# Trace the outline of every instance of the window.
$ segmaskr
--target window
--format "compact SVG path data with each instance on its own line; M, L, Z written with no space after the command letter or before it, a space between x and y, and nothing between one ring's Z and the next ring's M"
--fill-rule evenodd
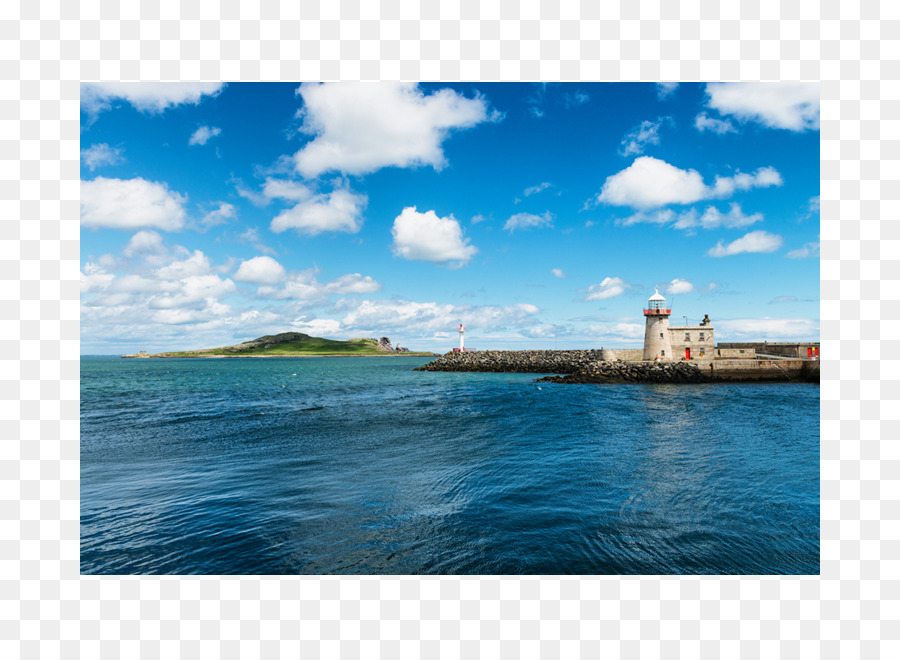
M704 341L705 340L705 336L703 331L699 332L699 339L700 341Z
M665 351L663 350L661 350L660 355L664 357L665 355Z
M684 338L685 342L689 342L690 340L690 334L689 332L685 332L685 336Z
M660 334L660 338L664 338L664 333L661 332Z

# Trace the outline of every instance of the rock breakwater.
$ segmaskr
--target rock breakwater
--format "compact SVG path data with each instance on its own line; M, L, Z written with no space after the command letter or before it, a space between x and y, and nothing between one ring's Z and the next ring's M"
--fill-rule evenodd
M820 370L818 361L800 360L746 360L650 362L604 360L600 350L579 350L557 351L526 350L522 351L488 351L447 353L415 370L421 371L545 373L558 375L542 378L537 381L572 384L611 383L700 383L723 382L801 382L818 383Z
M416 369L422 371L542 373L571 374L587 367L600 360L600 350L568 350L558 351L536 350L524 350L520 351L487 351L446 353L437 359Z
M700 370L696 365L685 362L662 363L644 362L611 362L606 361L594 363L569 375L544 377L537 381L572 384L612 383L698 383L711 382L713 378Z

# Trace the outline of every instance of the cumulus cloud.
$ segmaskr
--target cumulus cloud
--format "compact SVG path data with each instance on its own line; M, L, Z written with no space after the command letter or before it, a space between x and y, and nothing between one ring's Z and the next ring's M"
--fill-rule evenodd
M164 253L166 249L163 244L161 235L154 231L144 230L136 233L123 250L123 255L130 258L140 254L157 254Z
M586 301L605 300L622 294L626 288L630 288L631 285L617 277L607 277L598 284L591 285L587 290L584 300Z
M273 232L280 233L288 229L295 229L299 234L315 235L325 232L335 232L358 233L362 223L362 212L368 202L367 196L355 194L345 189L337 189L329 193L316 195L277 215L272 221L270 227Z
M710 249L707 254L713 257L721 257L734 255L744 253L768 253L773 252L780 248L782 244L782 237L762 230L758 230L747 234L725 246L721 240L716 246Z
M710 196L717 197L728 197L736 191L744 191L754 188L762 188L782 185L783 181L779 172L771 166L760 168L751 174L739 172L730 177L716 177Z
M234 205L228 203L222 202L218 208L206 213L200 221L201 227L210 227L226 223L237 215Z
M732 203L728 212L723 213L713 206L707 207L703 214L699 216L692 208L689 212L680 214L673 226L679 229L687 229L698 227L705 229L713 229L721 227L732 228L745 227L754 224L763 220L763 216L760 212L748 215L743 212L739 204Z
M125 100L141 112L160 113L169 108L183 104L198 104L204 96L217 96L222 90L225 83L193 82L102 82L98 83L81 83L81 104L83 109L93 114L109 109L115 100Z
M617 323L610 323L592 324L587 327L586 332L594 341L602 341L608 344L614 342L626 342L630 343L636 340L643 340L645 329L645 324L622 322Z
M687 204L713 197L726 197L738 190L747 190L754 187L765 187L782 184L780 174L772 167L759 168L754 174L737 173L731 177L717 176L713 186L707 186L698 171L680 169L662 160L647 156L640 156L628 168L608 177L595 201L618 206L629 206L643 211L672 204Z
M353 273L341 276L325 285L325 292L331 294L364 294L378 292L383 286L370 276L363 276L358 273Z
M679 82L656 82L657 90L657 95L660 100L668 97L676 91L679 85Z
M211 127L204 125L198 128L190 137L188 144L192 146L197 145L204 145L212 138L221 134L221 129L217 127Z
M105 143L99 143L81 151L81 159L89 170L93 171L100 167L120 164L124 161L123 150L120 148L114 148Z
M299 182L287 179L279 179L267 177L263 187L262 194L266 201L273 199L280 199L292 201L302 201L308 199L313 196L313 192L305 185Z
M388 166L406 167L430 166L440 171L446 164L442 144L452 130L469 128L494 117L489 111L487 102L481 96L470 100L450 89L443 89L426 96L416 84L387 82L377 83L305 83L297 90L304 103L302 112L304 132L315 137L294 156L297 171L305 177L314 178L328 170L357 175L369 173Z
M207 274L211 272L211 264L208 257L201 250L195 250L187 258L174 261L158 269L155 275L157 278L165 280L175 280Z
M819 128L820 115L819 84L806 82L740 82L736 83L709 83L706 87L708 98L707 105L723 115L731 115L742 121L755 121L767 127L795 131L815 130Z
M539 193L548 188L551 187L552 184L548 182L543 182L537 185L529 187L524 190L524 196L528 197L529 196Z
M709 194L700 174L694 170L682 170L662 160L647 156L643 156L636 159L631 166L607 178L597 199L600 202L622 206L629 206L640 209L649 209L673 203L686 204L702 199Z
M525 303L506 306L483 305L479 306L440 304L433 302L420 302L397 299L387 300L364 300L341 320L341 324L347 333L402 332L406 334L420 334L441 332L454 328L461 322L470 330L480 329L496 331L511 327L532 326L540 309L534 305Z
M394 241L392 247L395 254L406 259L448 263L459 266L466 264L478 250L463 237L459 222L452 216L440 217L432 210L420 214L414 206L404 208L400 215L395 218L392 231Z
M819 257L820 242L810 242L797 249L789 251L786 256L793 259L802 258Z
M634 128L623 138L619 152L620 155L625 156L637 155L641 154L647 145L658 145L660 141L659 130L663 122L668 120L668 118L660 118L654 122L646 120Z
M242 262L234 276L235 281L259 284L274 284L283 280L285 276L286 272L282 265L274 259L268 256L258 256Z
M730 121L713 118L709 117L705 112L701 112L696 116L694 124L695 128L701 132L709 131L721 135L731 132L735 132L735 128Z
M670 295L677 295L691 292L694 290L694 286L690 281L676 278L667 284L665 288L665 292Z
M717 320L715 324L716 334L719 340L733 341L748 340L757 341L761 339L769 341L812 340L818 340L819 334L818 321L811 319L802 319L793 318L785 319L764 317L766 318L757 318Z
M504 225L504 229L508 230L511 232L517 229L527 229L545 227L552 227L554 218L553 214L548 211L540 215L526 213L521 213L511 216Z
M142 227L151 227L176 232L184 227L185 213L183 206L188 198L169 190L166 184L138 178L125 180L112 178L98 177L92 181L81 181L81 222L83 226L134 229Z
M562 279L566 277L566 276L565 272L561 269L557 268L553 268L552 270L551 268L551 273L556 277Z

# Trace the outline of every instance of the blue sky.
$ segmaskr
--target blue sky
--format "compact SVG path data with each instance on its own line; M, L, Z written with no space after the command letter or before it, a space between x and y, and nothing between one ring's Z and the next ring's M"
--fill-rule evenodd
M711 316L719 341L819 339L819 106L817 85L790 83L679 84L626 83L488 84L107 83L81 86L81 176L82 354L104 354L214 347L290 330L337 339L386 336L408 348L443 352L456 344L455 326L467 325L467 347L512 349L641 346L645 302L657 286L673 308L672 325Z

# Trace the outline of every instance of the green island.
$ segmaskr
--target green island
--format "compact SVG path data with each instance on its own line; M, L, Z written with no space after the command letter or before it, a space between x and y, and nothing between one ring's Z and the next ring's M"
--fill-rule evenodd
M235 345L216 348L182 351L175 351L149 354L145 351L120 356L127 358L191 358L202 357L207 358L230 357L342 357L365 356L433 356L438 354L430 352L412 352L400 346L393 347L387 337L376 338L357 338L344 341L313 337L304 333L288 332L274 335L269 335Z

